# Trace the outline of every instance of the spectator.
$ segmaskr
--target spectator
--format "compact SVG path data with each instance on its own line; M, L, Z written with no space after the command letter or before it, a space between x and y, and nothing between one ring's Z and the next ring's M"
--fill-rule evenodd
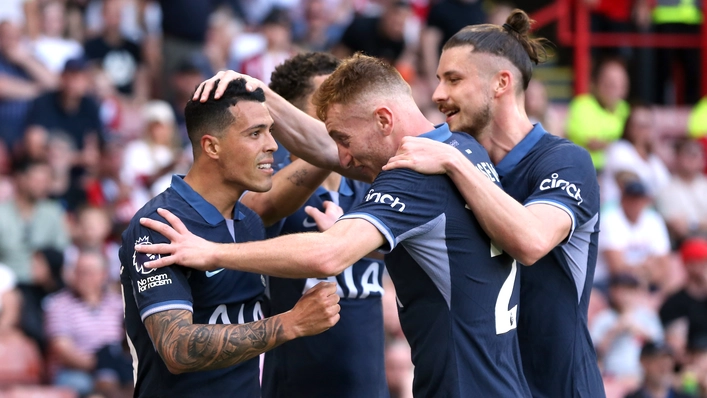
M192 61L184 61L177 69L171 79L171 84L173 92L173 99L169 102L172 108L176 119L176 123L178 128L180 140L188 146L189 142L185 121L184 112L184 106L190 99L195 89L204 79L201 69Z
M404 0L386 0L383 13L379 16L356 16L346 29L339 43L332 49L332 53L340 58L345 58L357 52L362 52L367 55L383 59L392 65L396 65L401 59L406 48L404 33L406 20L411 14L410 4Z
M335 20L332 10L333 4L325 0L305 0L303 8L303 19L294 21L293 32L294 40L298 46L307 51L329 51L340 39L346 26Z
M604 151L610 143L618 139L621 135L630 112L629 106L625 99L629 92L628 75L622 62L617 59L607 59L597 65L593 75L593 86L591 94L583 94L576 97L571 101L568 109L567 132L568 138L589 150L596 169L601 171L604 166Z
M672 329L679 325L679 320L686 319L688 324L687 331L687 345L693 344L702 336L707 336L707 241L703 238L691 238L684 242L680 248L680 252L687 276L684 288L668 297L660 309L661 320L668 333L672 333ZM681 347L674 347L679 355L685 352L685 346Z
M33 43L35 56L53 73L61 73L67 60L79 57L83 55L83 49L80 43L75 40L63 37L66 30L66 23L65 19L66 11L66 7L64 2L57 0L51 0L44 3L42 10L42 33Z
M4 142L10 152L14 151L16 145L21 139L24 131L26 116L30 109L32 100L39 96L43 90L54 88L57 83L57 76L46 69L41 62L37 61L22 42L21 33L21 27L14 22L6 20L0 23L0 142Z
M125 332L123 326L123 305L120 295L106 288L107 272L106 260L103 255L97 252L84 252L79 255L75 267L70 271L72 284L46 300L46 328L54 373L53 381L55 385L71 387L84 396L92 391L94 382L92 374L96 365L96 353L104 346L121 342Z
M411 351L407 342L403 339L393 339L387 346L385 352L385 366L386 378L390 394L390 398L413 398L412 390L413 370L411 359Z
M75 58L67 61L61 76L60 90L48 93L36 99L28 116L26 135L30 136L35 135L46 137L53 131L57 130L62 131L72 137L74 145L80 152L80 158L75 160L74 164L85 164L90 159L94 159L99 147L99 143L103 140L103 127L100 120L98 104L88 96L91 84L87 61L82 58Z
M627 183L623 191L619 206L609 207L602 213L599 240L599 252L595 282L601 285L609 275L629 274L639 280L643 286L650 286L658 289L664 281L668 265L668 256L670 252L670 244L666 226L664 222L657 212L650 208L651 198L644 184L638 180L634 180Z
M707 396L707 335L702 335L692 340L688 346L688 359L681 371L680 385L681 391L692 397L703 397Z
M610 144L606 149L604 169L601 177L601 196L603 204L618 201L620 196L620 190L616 177L619 172L631 172L637 175L640 180L647 189L650 196L655 197L670 180L670 173L661 159L654 153L654 149L658 144L653 114L648 107L638 106L632 109L623 129L623 133L619 140Z
M45 319L43 304L46 297L64 287L64 282L62 277L64 258L63 253L53 248L47 248L33 252L31 263L32 271L32 283L19 285L22 299L21 328L23 332L37 343L43 353L47 353L47 340L44 327Z
M685 138L677 141L673 176L665 187L661 189L656 200L657 208L666 221L667 226L674 242L681 242L688 237L698 235L707 236L707 177L701 172L705 167L704 147L696 141Z
M656 70L657 78L654 83L657 87L656 104L675 104L679 99L674 94L668 91L669 87L683 87L685 96L684 102L688 104L695 104L699 99L700 80L702 76L700 65L700 50L696 48L681 48L668 46L663 48L659 48L656 52ZM652 15L654 28L657 33L674 34L699 34L703 18L703 11L699 0L682 0L678 2L667 0L656 0ZM676 60L683 66L682 80L677 82L673 67Z
M663 330L658 315L646 305L648 293L639 280L629 274L617 274L611 278L609 288L609 296L612 307L597 314L591 329L591 335L603 368L604 375L617 379L619 383L627 387L637 387L642 377L642 372L639 359L643 341L663 341Z
M260 80L265 84L269 84L272 71L286 60L295 54L294 46L292 42L291 31L291 22L285 9L274 8L268 15L262 23L261 30L267 41L267 46L264 52L244 61L240 68L242 72Z
M640 355L640 362L643 370L644 378L640 388L636 391L625 396L625 398L652 398L656 397L687 398L691 396L676 391L673 386L675 377L674 371L675 361L672 355L672 350L665 344L648 341L643 345Z
M700 100L692 110L689 117L688 126L688 132L690 137L697 138L701 138L707 135L707 95Z
M146 126L144 138L128 143L125 149L121 173L121 181L135 189L144 189L149 192L154 182L165 174L170 174L174 167L181 151L177 151L181 148L175 135L176 131L175 118L172 109L165 101L152 101L143 106L143 116Z
M95 251L101 253L106 259L108 266L108 280L112 282L118 282L120 277L120 265L118 259L118 252L119 248L117 244L109 241L113 227L110 215L106 209L101 207L85 206L77 210L71 226L72 232L73 244L65 251L66 263L69 267L75 264L80 253L88 251Z
M102 7L103 15L103 29L99 36L87 41L84 46L87 59L94 62L96 66L104 71L117 91L129 99L135 100L139 103L146 101L149 95L149 88L147 70L142 61L142 50L140 45L126 38L121 32L121 9L124 0L105 0Z
M483 8L483 0L442 0L431 5L427 18L426 25L423 29L421 36L421 52L424 65L424 71L430 90L434 90L438 83L436 76L437 66L442 50L442 46L456 33L467 25L477 24L486 22L486 15Z
M558 117L549 106L549 104L546 87L541 81L533 79L529 83L525 93L525 110L532 124L541 123L545 130L554 135L560 136L564 136L564 132L562 131L558 121Z
M16 195L15 199L0 204L0 261L10 267L17 277L18 283L31 283L31 256L34 251L41 248L52 247L59 250L63 250L68 246L69 240L64 218L64 210L56 203L47 199L51 178L51 170L46 162L21 160L14 166L14 175L16 183Z
M9 331L18 329L20 325L19 321L21 312L20 307L20 294L16 287L16 279L14 274L11 269L3 264L0 264L0 335Z

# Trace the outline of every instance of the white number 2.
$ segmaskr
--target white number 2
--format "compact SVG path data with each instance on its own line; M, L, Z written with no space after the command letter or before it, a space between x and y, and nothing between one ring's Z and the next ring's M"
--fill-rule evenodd
M511 270L508 276L504 282L499 292L495 305L495 316L496 334L502 334L517 328L517 304L510 309L508 309L512 295L517 271L517 263L513 259ZM490 250L491 257L496 257L504 252L491 241Z

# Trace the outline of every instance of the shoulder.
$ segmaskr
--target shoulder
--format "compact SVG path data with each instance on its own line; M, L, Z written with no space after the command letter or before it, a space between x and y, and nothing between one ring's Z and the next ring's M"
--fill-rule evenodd
M589 152L584 148L566 139L552 135L548 133L539 142L535 150L536 156L543 163L552 164L556 164L564 166L571 165L575 167L580 167L584 170L589 170L593 173L596 174Z
M594 96L590 94L583 94L575 97L570 101L569 108L570 111L574 110L578 110L578 108L591 107L595 106L598 104Z
M44 216L55 216L59 215L60 216L65 213L64 209L59 203L54 200L41 200L37 205L37 209L38 213L40 213Z

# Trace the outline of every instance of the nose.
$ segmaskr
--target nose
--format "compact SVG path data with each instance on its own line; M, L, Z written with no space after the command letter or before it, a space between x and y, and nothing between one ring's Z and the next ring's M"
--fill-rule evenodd
M278 145L276 140L274 138L270 132L267 132L267 137L265 145L265 152L270 152L270 153L274 152L278 149Z
M446 90L444 86L441 81L440 81L434 91L432 96L432 100L436 103L442 103L446 101L448 97Z
M351 164L353 159L349 151L341 146L339 146L338 149L339 158L340 164L342 168L348 168Z

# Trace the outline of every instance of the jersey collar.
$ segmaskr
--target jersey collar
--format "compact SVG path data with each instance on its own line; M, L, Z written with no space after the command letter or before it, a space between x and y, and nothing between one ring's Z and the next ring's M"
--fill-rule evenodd
M434 130L430 131L419 136L420 137L426 138L441 142L444 142L449 139L452 135L451 131L449 130L449 126L445 123L438 125L436 125Z
M495 167L499 175L504 176L511 172L515 167L530 151L547 132L544 129L540 123L536 123L531 131L514 147L506 155Z
M213 226L218 224L224 220L224 218L221 214L212 204L208 202L199 194L190 187L184 180L184 175L175 175L172 176L171 184L171 188L175 190L193 209L197 211L206 222ZM234 207L233 215L234 220L237 221L241 220L246 216L239 210L240 202L237 202Z
M351 180L350 182L346 177L342 176L338 190L339 195L348 197L354 195L354 192L350 185ZM319 196L327 195L330 193L325 188L320 185L314 193Z

